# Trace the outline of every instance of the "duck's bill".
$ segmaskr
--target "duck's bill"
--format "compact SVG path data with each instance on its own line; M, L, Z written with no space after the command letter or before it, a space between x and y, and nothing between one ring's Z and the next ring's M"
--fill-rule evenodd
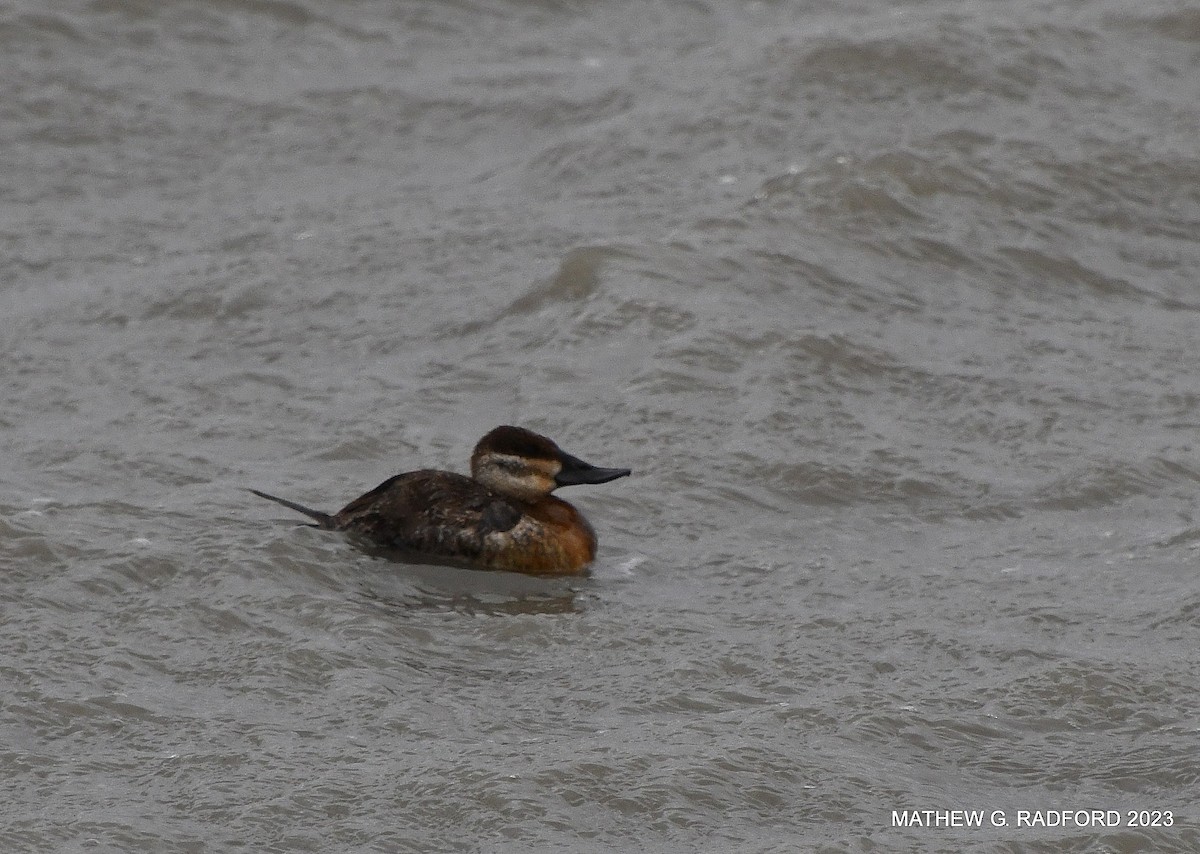
M561 455L562 468L555 478L557 486L605 483L631 474L631 470L627 468L604 468L595 466L565 453Z

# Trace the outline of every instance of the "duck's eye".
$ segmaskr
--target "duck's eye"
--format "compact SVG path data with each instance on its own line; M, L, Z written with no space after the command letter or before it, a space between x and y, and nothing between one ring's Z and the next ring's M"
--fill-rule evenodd
M521 461L506 457L501 457L496 460L497 465L504 470L511 473L522 473L525 467Z

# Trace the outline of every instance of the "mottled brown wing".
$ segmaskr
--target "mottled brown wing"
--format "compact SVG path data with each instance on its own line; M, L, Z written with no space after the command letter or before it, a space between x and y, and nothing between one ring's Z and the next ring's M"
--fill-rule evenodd
M447 472L424 470L395 476L346 505L335 517L336 527L358 533L383 546L432 554L470 559L479 556L487 535L512 529L523 515L519 507L467 477Z

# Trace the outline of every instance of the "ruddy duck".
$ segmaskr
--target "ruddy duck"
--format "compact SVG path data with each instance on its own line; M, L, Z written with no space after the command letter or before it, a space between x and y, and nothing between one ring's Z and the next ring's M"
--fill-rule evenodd
M630 468L599 468L564 452L552 440L521 427L497 426L476 444L471 459L471 477L439 470L419 470L394 476L331 515L254 489L252 493L312 517L319 528L351 532L385 548L448 559L482 568L514 571L535 575L580 575L595 556L597 540L591 525L572 505L549 494L560 486L603 483L631 474Z

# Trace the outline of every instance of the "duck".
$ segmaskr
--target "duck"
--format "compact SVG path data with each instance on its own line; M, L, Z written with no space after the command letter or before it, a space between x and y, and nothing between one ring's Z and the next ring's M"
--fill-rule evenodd
M312 518L316 528L346 532L381 548L415 559L425 558L482 569L510 571L538 576L575 576L585 574L596 556L597 537L590 523L573 505L551 494L560 487L604 483L631 475L631 469L598 467L563 451L553 440L523 427L502 424L489 432L476 443L470 459L470 476L442 470L423 469L395 475L331 514L252 488L249 492Z

